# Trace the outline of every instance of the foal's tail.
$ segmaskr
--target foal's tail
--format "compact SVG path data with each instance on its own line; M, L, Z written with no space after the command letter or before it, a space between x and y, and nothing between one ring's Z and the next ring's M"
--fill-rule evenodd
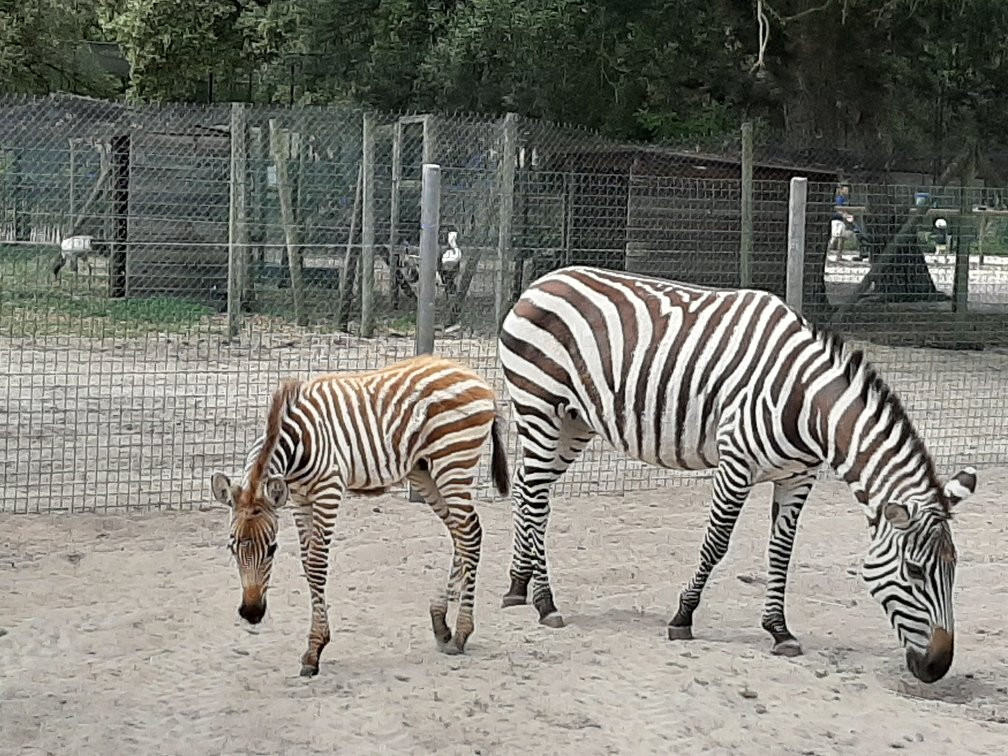
M503 419L500 414L496 414L493 421L491 432L492 454L492 475L494 483L499 493L503 496L507 496L510 491L510 477L506 451L502 436Z

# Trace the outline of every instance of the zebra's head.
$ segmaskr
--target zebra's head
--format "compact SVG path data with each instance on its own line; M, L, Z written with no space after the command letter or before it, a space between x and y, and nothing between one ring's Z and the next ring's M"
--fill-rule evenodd
M916 678L929 684L941 679L951 666L954 650L953 591L957 556L951 533L950 518L954 506L974 492L977 476L971 467L954 475L942 488L901 501L883 503L872 522L873 536L862 574L871 594L881 603L906 652L907 667Z
M274 556L277 546L278 510L288 499L288 485L281 477L270 477L259 485L256 490L233 484L223 473L215 473L211 480L211 489L216 499L230 507L230 526L229 549L236 559L242 588L242 600L238 610L239 615L251 624L260 623L266 611L266 595Z

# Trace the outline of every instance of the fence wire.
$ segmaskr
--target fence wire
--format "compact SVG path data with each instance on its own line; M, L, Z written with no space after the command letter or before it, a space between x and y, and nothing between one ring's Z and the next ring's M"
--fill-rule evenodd
M471 364L504 394L496 347L497 322L536 277L567 264L590 264L714 286L749 285L785 294L789 179L807 176L804 312L864 347L902 397L944 473L961 464L992 465L1008 461L1008 327L1008 209L999 191L965 168L938 176L908 170L878 175L758 144L750 183L744 180L738 143L716 151L614 143L590 133L512 117L381 114L336 107L129 106L74 97L0 98L0 370L4 396L1 511L40 512L195 506L205 503L211 471L237 472L248 445L261 431L270 394L282 377L378 367L414 354L421 166L426 160L442 165L440 245L460 251L462 266L439 271L436 352ZM688 482L704 476L649 468L595 442L557 485L557 494L617 493ZM744 228L743 198L751 197L751 228ZM480 495L491 491L484 471Z

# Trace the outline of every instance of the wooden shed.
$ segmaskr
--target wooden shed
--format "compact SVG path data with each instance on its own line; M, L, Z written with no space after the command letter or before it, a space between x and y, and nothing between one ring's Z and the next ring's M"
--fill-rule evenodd
M124 294L128 297L163 296L210 302L218 298L227 286L230 149L229 133L226 128L190 127L183 132L136 130L129 137L128 179L127 246Z
M542 169L563 176L566 185L565 262L614 267L706 285L727 286L738 285L741 241L741 160L650 146L595 145L549 152L542 160ZM837 171L823 166L760 162L754 163L753 285L784 294L789 181L792 176L805 176L810 181L806 248L825 240Z

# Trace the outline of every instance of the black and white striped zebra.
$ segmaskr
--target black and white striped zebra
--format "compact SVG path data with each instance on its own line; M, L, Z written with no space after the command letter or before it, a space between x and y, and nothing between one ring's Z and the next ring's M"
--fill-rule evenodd
M509 475L494 391L480 376L455 362L424 355L371 372L324 375L305 382L287 381L274 393L264 433L249 450L242 483L234 486L222 472L211 477L213 495L231 508L229 547L236 557L243 592L238 614L252 625L260 622L266 611L266 593L276 547L279 511L290 499L300 542L301 559L311 595L312 612L307 649L301 660L303 676L318 674L319 656L331 637L324 594L330 545L338 508L346 493L378 494L408 479L447 526L453 542L453 554L447 587L430 602L432 628L441 651L460 654L474 628L473 605L482 536L481 523L471 501L474 478L487 437L492 439L492 478L501 495L508 493ZM450 599L460 602L454 637L445 620Z
M784 602L788 567L799 516L820 466L827 465L848 483L868 519L871 541L862 573L871 593L881 602L906 652L910 672L930 683L944 676L953 659L953 589L956 554L950 530L952 507L975 490L976 473L969 467L941 485L929 455L899 401L859 352L847 348L834 336L815 329L777 296L756 290L715 290L589 267L569 267L545 275L530 286L506 316L499 339L499 352L523 450L512 485L514 536L510 586L502 605L524 605L532 582L532 600L544 625L562 627L548 578L545 540L551 487L596 435L632 458L660 467L691 470L715 469L710 517L695 573L680 594L679 607L669 624L670 639L692 638L693 615L712 569L725 555L738 514L753 485L770 480L774 484L768 582L761 624L774 637L773 653L796 656L802 650L785 621Z

